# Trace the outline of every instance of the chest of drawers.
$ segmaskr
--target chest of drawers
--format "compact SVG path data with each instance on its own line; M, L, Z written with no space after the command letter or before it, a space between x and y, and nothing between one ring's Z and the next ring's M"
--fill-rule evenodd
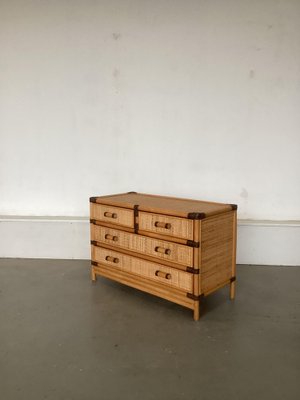
M228 284L230 288L230 299L235 297L236 262L236 237L237 205L159 196L130 192L117 195L90 197L91 257L92 261L91 272L93 282L100 275L179 304L193 310L194 319L199 320L201 298Z

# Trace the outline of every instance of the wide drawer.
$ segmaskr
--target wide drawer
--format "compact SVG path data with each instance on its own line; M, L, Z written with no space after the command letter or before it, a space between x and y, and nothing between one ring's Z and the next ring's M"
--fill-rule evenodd
M103 243L116 247L136 252L157 258L166 260L186 266L193 266L193 249L190 247L167 241L152 238L109 228L92 224L91 227L91 239Z
M111 206L94 203L90 203L90 214L91 218L96 220L119 225L132 228L134 227L134 211L129 209L122 208Z
M150 280L165 284L169 286L177 288L184 291L193 292L193 278L192 274L159 264L155 263L135 257L123 254L119 252L95 246L92 246L92 260L103 265L108 265L127 272L150 279Z
M184 239L193 240L193 221L188 219L164 215L145 212L139 211L139 229L144 231L157 233Z

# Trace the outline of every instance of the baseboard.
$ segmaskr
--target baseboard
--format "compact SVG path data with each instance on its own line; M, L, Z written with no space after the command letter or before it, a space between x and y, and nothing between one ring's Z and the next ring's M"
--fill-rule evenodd
M88 218L71 217L14 217L0 217L0 257L5 258L41 258L74 259L90 259L89 231L89 222Z
M0 258L46 258L69 259L90 259L89 234L89 220L85 217L23 217L12 216L8 217L0 217ZM300 265L300 221L270 221L238 220L238 238L237 263L242 264L271 265Z
M238 220L238 239L237 262L241 264L270 265L300 266L300 221L273 221L251 220Z

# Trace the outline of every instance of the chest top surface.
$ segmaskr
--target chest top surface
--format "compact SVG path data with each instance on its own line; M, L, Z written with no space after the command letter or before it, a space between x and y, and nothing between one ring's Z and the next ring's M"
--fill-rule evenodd
M160 213L194 219L201 219L210 216L230 211L237 208L235 205L231 204L220 203L171 197L146 194L142 193L130 192L129 193L125 193L103 196L92 197L89 201L96 203L122 207L133 209L137 206L140 211L143 211L155 213Z

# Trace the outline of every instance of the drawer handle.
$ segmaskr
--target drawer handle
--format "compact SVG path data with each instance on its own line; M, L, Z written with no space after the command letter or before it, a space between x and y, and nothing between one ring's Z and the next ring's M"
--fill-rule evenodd
M104 258L108 261L115 263L119 263L119 259L111 256L106 256L106 258Z
M118 241L118 237L116 236L110 235L112 234L106 234L105 237L105 239L116 241Z
M171 224L169 223L167 223L156 221L154 225L156 226L154 227L157 227L167 229L171 229Z
M162 247L157 246L156 248L155 246L155 250L156 252L164 254L169 255L171 254L171 250L170 249L166 249Z
M155 273L156 276L167 279L168 280L172 279L171 278L171 275L172 274L161 271L157 270Z
M104 216L110 218L116 219L117 218L117 214L115 213L108 212L104 212Z

